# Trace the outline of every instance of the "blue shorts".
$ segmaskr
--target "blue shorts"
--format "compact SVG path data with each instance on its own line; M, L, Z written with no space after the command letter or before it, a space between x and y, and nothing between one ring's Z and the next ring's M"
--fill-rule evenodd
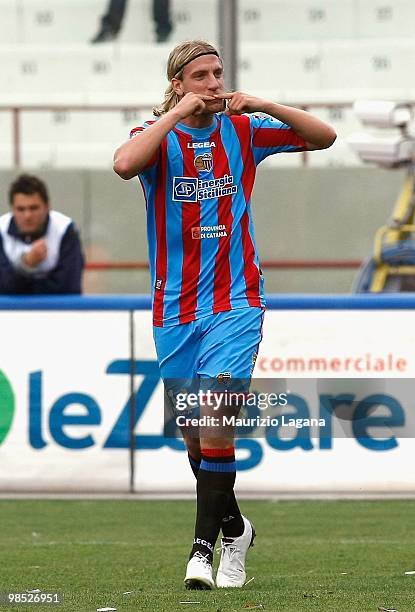
M157 355L162 379L216 378L225 374L229 377L245 379L251 377L254 367L260 342L262 338L263 308L249 308L237 309L210 315L192 322L170 327L154 327L154 337Z
M215 391L225 389L240 392L248 391L257 356L259 345L262 338L263 309L250 307L213 314L189 323L168 327L154 327L154 338L161 376L164 382L170 414L178 414L177 394L211 390Z

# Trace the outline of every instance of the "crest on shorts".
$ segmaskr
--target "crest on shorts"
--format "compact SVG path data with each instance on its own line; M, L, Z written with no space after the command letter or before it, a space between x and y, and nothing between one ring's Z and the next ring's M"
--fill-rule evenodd
M231 373L229 372L222 372L224 373L220 373L217 375L217 379L219 383L224 384L230 380L231 378Z
M204 153L196 156L194 160L194 164L196 169L200 172L211 172L213 165L213 156L209 151Z

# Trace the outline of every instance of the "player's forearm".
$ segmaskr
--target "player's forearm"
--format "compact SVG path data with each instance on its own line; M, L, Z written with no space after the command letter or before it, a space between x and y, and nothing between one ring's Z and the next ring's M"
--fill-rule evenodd
M177 115L172 109L153 124L138 135L125 143L118 148L114 155L114 171L124 179L129 179L135 176L144 169L149 161L154 155L158 149L162 141L167 134L176 124L181 119Z
M307 112L300 109L266 101L261 110L275 118L289 125L300 136L308 143L319 149L328 148L333 144L336 138L336 133L331 126Z

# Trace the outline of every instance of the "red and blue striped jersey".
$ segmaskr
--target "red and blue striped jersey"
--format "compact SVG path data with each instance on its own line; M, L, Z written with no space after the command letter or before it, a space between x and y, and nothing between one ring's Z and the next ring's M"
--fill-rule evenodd
M213 313L239 308L265 306L262 278L254 235L251 207L251 198L257 165L270 154L303 150L306 142L287 125L266 115L253 115L230 116L216 114L209 128L192 128L179 123L164 138L157 152L139 175L146 201L149 257L152 285L153 322L155 326L168 326L190 322ZM146 122L143 126L133 129L130 136L134 137L154 122Z

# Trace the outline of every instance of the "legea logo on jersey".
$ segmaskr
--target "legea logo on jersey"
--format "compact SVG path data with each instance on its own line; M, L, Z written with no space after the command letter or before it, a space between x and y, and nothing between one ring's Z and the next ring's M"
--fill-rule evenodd
M190 202L197 202L197 195L198 179L190 177L174 177L173 182L173 201Z
M215 142L211 142L207 141L205 142L192 142L187 144L187 148L192 149L208 148L212 148L216 147L216 146Z
M9 381L5 375L0 369L0 445L4 442L10 430L13 421L15 406L13 390Z

